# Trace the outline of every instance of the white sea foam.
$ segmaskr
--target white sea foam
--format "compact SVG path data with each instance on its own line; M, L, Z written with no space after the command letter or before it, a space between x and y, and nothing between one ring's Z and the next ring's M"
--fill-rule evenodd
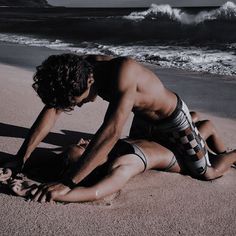
M228 1L223 5L219 8L214 10L208 11L202 11L197 14L193 15L186 12L180 9L174 8L167 4L165 5L160 5L152 4L148 10L139 12L133 12L127 16L122 17L125 19L137 21L148 19L158 20L161 16L166 16L170 19L175 20L183 24L198 24L203 22L207 20L213 20L221 18L228 19L236 18L236 5L232 2Z
M202 72L206 72L215 74L228 75L236 75L236 55L234 54L234 50L228 52L219 50L214 50L206 48L193 47L173 46L142 46L105 46L101 47L102 51L110 52L110 54L117 55L126 55L137 59L144 62L148 62L159 65L163 67L171 68L171 67L189 70Z
M25 45L42 47L46 47L60 50L60 49L65 50L70 47L72 46L72 44L63 42L63 41L56 39L58 40L51 40L43 38L37 38L29 36L14 34L6 34L0 33L0 40L1 42L5 42L16 43Z
M225 50L215 49L214 50L207 47L181 46L173 46L147 45L149 46L141 45L106 45L90 42L83 42L78 45L74 45L60 40L50 40L42 38L41 39L33 37L14 34L0 34L0 42L9 42L32 46L45 47L60 50L67 50L81 54L105 54L119 56L129 56L141 61L159 65L163 67L171 68L172 67L196 71L207 72L215 74L228 75L236 75L236 44L229 44Z

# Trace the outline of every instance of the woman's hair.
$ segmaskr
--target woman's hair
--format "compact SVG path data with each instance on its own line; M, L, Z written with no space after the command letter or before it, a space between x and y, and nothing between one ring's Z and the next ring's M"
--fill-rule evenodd
M72 110L76 104L73 96L80 96L87 88L87 81L89 77L93 70L92 65L80 56L73 54L62 54L60 55L54 55L50 56L40 65L36 67L36 72L33 77L34 82L32 86L37 93L41 99L47 106L65 110Z

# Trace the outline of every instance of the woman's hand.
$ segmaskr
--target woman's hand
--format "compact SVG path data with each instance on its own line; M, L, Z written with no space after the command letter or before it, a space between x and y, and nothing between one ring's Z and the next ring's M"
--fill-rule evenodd
M33 201L37 201L41 203L57 201L58 199L59 201L61 196L62 197L68 193L71 189L61 183L50 183L52 184L40 185L38 188L38 189L31 199Z

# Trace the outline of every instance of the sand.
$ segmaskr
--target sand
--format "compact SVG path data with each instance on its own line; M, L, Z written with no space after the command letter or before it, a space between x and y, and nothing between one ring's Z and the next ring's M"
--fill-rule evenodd
M232 169L223 177L211 182L202 182L183 175L153 171L149 171L132 179L116 197L95 203L65 204L43 204L25 201L23 198L10 195L4 188L0 188L0 215L1 235L189 235L235 235L236 229L235 219L236 215L236 170ZM187 102L191 108L201 112L202 116L213 120L228 146L232 148L236 146L236 101L235 96L236 84L232 78L212 76L178 70L162 69L152 66L165 84L179 93ZM32 123L43 106L31 87L33 71L33 66L19 67L0 63L0 123L0 159L10 158L16 153ZM92 134L97 130L108 104L101 99L73 112L73 116L69 114L63 114L46 140L39 146L44 149L58 147L77 140L81 136ZM123 130L123 137L128 133L132 115Z

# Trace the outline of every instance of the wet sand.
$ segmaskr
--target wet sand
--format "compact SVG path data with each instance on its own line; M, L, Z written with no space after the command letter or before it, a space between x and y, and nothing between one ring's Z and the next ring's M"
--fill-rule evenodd
M232 169L223 177L211 182L199 181L183 175L153 171L149 171L132 179L116 197L95 203L71 204L58 204L52 205L27 202L22 198L11 195L6 189L0 187L0 210L1 235L234 235L236 231L235 217L236 213L236 170ZM45 49L45 55L40 54L38 49L26 49L30 51L25 54L23 66L19 60L9 56L8 61L1 60L7 51L2 53L0 61L8 64L0 64L0 107L1 111L0 118L0 159L12 158L20 146L27 132L43 105L31 87L35 64L53 51ZM191 109L201 112L202 117L212 119L229 148L234 148L236 143L236 101L235 97L236 85L234 78L209 75L171 69L163 69L151 66L165 84L182 96ZM102 121L107 105L101 98L94 103L89 104L70 114L63 114L47 139L40 145L41 149L60 147L72 142L76 142L81 137L95 133ZM124 129L123 136L127 135L132 117L131 116ZM12 45L17 55L16 50L24 50L20 47ZM29 56L34 59L28 60Z

